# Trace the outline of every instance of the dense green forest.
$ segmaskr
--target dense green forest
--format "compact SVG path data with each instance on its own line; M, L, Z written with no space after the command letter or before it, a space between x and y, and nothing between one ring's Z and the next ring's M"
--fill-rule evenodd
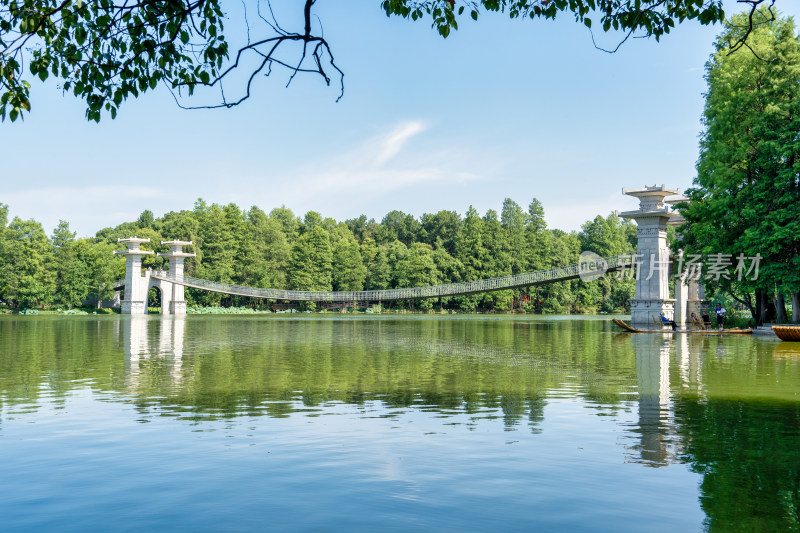
M683 238L680 244L687 254L711 255L719 253L734 258L740 253L763 258L758 276L729 276L704 281L710 295L725 293L749 310L757 323L789 321L787 303L792 302L791 322L800 322L800 136L800 39L792 17L774 17L772 10L760 9L751 16L737 15L731 18L715 42L715 51L706 65L707 87L696 179L686 193L691 202L678 207L688 223L679 228ZM730 44L745 34L744 26L754 23L755 27L748 37L749 50L731 51Z
M8 219L9 206L0 203L0 300L15 308L74 308L91 299L113 297L113 283L124 276L124 259L111 253L125 248L116 239L134 236L152 239L142 247L159 252L170 251L159 242L178 239L195 243L186 250L198 254L186 262L186 274L210 280L249 286L306 290L365 290L432 285L489 278L577 263L580 252L588 249L604 257L635 252L636 226L611 214L585 222L578 233L547 228L542 204L534 198L526 209L511 199L504 200L500 213L490 209L482 217L471 205L464 215L444 210L419 217L393 210L379 222L363 216L340 222L310 210L301 218L284 206L267 213L256 206L246 210L234 205L209 204L199 198L193 209L167 213L158 219L147 209L138 220L99 230L93 238L78 238L63 220L49 237L40 223L34 220ZM611 312L625 310L634 290L633 281L608 277L589 283L576 280L535 287L466 296L395 303L395 309L501 312L513 309L549 313ZM247 306L266 309L273 303L189 289L186 298L190 305ZM143 267L165 267L162 257L144 256Z

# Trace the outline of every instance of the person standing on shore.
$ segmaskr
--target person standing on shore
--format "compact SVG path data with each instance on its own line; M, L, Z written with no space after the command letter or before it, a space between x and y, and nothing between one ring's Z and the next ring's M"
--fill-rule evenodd
M716 314L719 331L723 331L723 324L726 313L726 309L722 307L721 303L716 303Z

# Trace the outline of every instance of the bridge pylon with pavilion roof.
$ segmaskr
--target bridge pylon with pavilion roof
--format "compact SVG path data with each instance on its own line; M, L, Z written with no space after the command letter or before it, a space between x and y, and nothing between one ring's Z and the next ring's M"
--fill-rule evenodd
M631 301L631 320L633 324L642 324L651 325L663 313L680 324L688 321L690 312L695 312L699 315L702 299L701 289L696 282L691 282L678 275L675 286L675 298L670 298L670 274L672 261L667 240L667 226L681 224L685 220L668 205L686 201L678 189L669 189L664 185L653 185L638 189L627 190L623 188L621 193L640 199L640 209L617 214L622 217L636 221L637 225L637 266L635 296Z
M184 298L184 285L161 280L160 285L162 292L162 314L168 314L181 315L186 314L186 302ZM159 253L159 257L164 257L168 259L169 272L171 276L178 280L183 279L184 273L184 260L188 257L195 257L196 253L188 253L183 251L183 247L192 245L192 241L175 241L161 241L161 244L170 246L171 251L167 253ZM165 308L168 309L168 313L163 312ZM153 285L159 283L153 280Z
M667 242L667 226L671 219L679 216L664 201L666 197L679 195L681 191L655 185L637 189L628 190L623 188L622 193L639 199L640 205L638 210L622 212L620 216L637 222L637 266L635 296L631 301L631 321L635 324L652 324L653 317L658 318L662 312L669 317L674 317L675 299L670 298L669 283L670 252Z
M123 298L121 302L121 314L146 314L149 285L149 275L142 276L141 265L143 255L154 255L153 251L144 250L140 249L140 244L150 242L149 238L138 238L134 236L126 239L118 239L118 242L127 244L128 249L124 251L114 251L114 254L124 255L126 259L125 286Z

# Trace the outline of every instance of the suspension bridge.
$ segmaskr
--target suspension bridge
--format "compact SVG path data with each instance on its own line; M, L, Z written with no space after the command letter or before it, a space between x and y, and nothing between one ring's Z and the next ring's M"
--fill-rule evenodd
M605 273L629 269L637 272L635 296L631 301L632 323L649 323L663 313L674 317L676 322L685 322L691 311L699 312L702 298L698 283L678 278L674 289L675 298L671 298L669 276L670 250L667 244L667 225L681 224L684 220L666 204L687 201L678 191L655 185L633 190L622 190L623 194L640 199L640 209L616 214L637 221L637 254L604 258L596 256L580 263L495 278L419 287L353 291L307 291L249 287L196 278L184 275L184 260L196 254L183 252L183 247L193 244L187 241L161 241L172 250L158 255L168 260L168 270L141 271L142 256L155 254L140 248L140 244L150 240L133 237L117 241L127 244L128 250L113 252L126 256L126 273L121 310L123 314L146 314L148 289L155 287L161 291L162 314L186 314L185 287L233 295L280 301L301 301L331 303L379 302L447 297L521 288L580 278L588 281Z
M151 279L224 294L276 300L326 302L376 302L446 297L522 288L600 274L606 272L632 268L632 255L614 257L592 263L582 263L497 278L420 287L377 290L347 291L305 291L250 287L217 282L186 276L179 277L166 271L155 271L150 274Z

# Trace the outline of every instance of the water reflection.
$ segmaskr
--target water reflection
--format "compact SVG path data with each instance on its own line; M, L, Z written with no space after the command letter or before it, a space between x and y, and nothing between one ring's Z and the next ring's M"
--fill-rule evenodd
M687 335L676 335L675 338L679 375L679 390L682 392L688 392L692 394L698 395L703 393L702 365L702 355L705 351L704 338L702 337Z
M636 365L638 389L638 427L632 431L639 433L640 443L638 450L642 462L651 466L664 466L674 461L675 451L670 445L671 415L670 380L670 353L673 339L652 335L639 335L630 337L636 353Z
M169 381L172 386L179 386L182 380L182 365L186 318L181 316L172 316L158 320L152 320L145 316L133 316L128 320L124 321L120 332L125 358L125 370L127 389L133 391L140 389L143 383L142 379L145 372L141 365L143 361L152 363L154 359L160 359L166 362L166 366L169 370Z
M411 408L436 411L443 418L469 413L472 425L479 420L501 418L509 431L525 423L533 433L539 432L550 396L581 396L603 409L619 410L629 400L627 394L634 389L631 347L611 354L611 337L596 335L606 326L601 322L583 325L580 332L570 323L552 324L498 321L488 324L474 321L432 320L188 320L179 317L157 321L147 317L132 317L117 332L124 348L126 391L147 398L159 398L165 405L162 413L212 417L263 414L282 418L294 412L318 413L337 401L358 405L377 400L390 409ZM189 341L193 347L184 355L184 346ZM576 383L575 366L582 367ZM587 339L591 339L591 350L586 350Z
M777 359L796 360L800 360L800 342L781 342L779 343L775 343L775 347L772 355Z
M604 321L537 321L518 319L384 318L354 319L196 318L110 317L106 319L0 319L0 414L33 417L27 406L45 404L81 388L101 393L106 400L135 403L141 422L167 416L198 423L223 419L335 415L348 409L364 419L401 419L409 413L424 413L443 428L458 424L472 430L493 423L508 431L523 431L537 443L556 441L566 404L579 405L593 418L613 426L614 439L622 432L618 460L658 467L684 463L703 476L700 501L710 530L791 530L800 524L800 346L741 337L618 334Z
M126 392L137 394L145 406L156 398L161 405L160 415L170 414L191 419L264 415L281 418L295 413L318 414L338 403L361 405L377 401L394 417L409 408L435 412L444 419L467 413L472 427L481 420L501 418L509 432L525 423L532 433L541 433L550 398L579 396L611 414L624 412L635 392L637 419L622 423L636 443L627 447L626 460L657 467L677 462L680 448L673 412L673 391L703 394L701 354L710 351L704 340L670 335L601 335L599 330L576 332L573 326L555 334L540 323L511 323L513 327L486 328L486 324L454 321L384 321L321 320L243 321L234 327L211 321L194 321L192 334L201 334L202 346L195 346L184 366L185 317L158 320L133 316L119 331L125 350ZM671 360L674 356L677 374L671 377Z

